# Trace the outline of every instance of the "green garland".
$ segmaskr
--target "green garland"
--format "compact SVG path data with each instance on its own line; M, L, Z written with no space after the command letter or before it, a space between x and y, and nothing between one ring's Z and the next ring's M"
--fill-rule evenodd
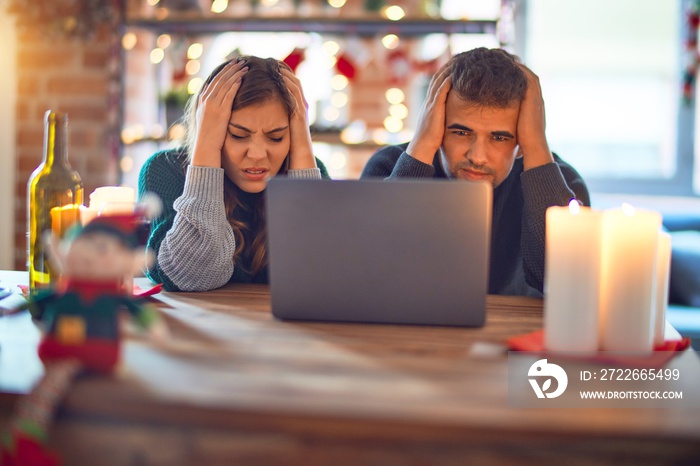
M384 5L385 1L383 0L365 0L364 5L365 10L369 12L377 12L381 10L381 9Z

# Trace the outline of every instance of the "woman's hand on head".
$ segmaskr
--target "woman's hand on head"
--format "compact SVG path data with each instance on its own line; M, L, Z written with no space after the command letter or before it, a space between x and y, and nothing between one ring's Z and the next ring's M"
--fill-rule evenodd
M295 108L290 118L290 153L289 158L290 160L289 169L296 169L315 168L316 164L313 152L308 120L308 105L304 97L300 80L294 74L286 65L280 63L280 71L287 88L293 97L296 103Z
M245 60L229 62L202 90L198 98L196 113L196 140L194 152L192 156L192 164L196 166L221 167L221 154L226 137L234 99L240 87L242 78L249 69L245 66Z

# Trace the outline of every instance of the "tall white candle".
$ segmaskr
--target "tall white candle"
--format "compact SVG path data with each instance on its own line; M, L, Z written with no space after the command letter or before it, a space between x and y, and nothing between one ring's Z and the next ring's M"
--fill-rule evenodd
M654 344L659 345L664 343L665 339L664 337L669 288L671 249L672 244L671 237L666 231L659 231L657 252L656 285L654 327Z
M661 218L660 214L656 212L635 210L632 206L626 205L619 209L612 209L604 212L603 217L601 296L601 349L608 351L622 351L651 352L653 348L653 325L657 247Z
M113 215L130 214L134 213L136 196L135 190L131 187L121 186L103 186L95 189L89 196L89 206L81 211L82 219L84 225L96 217L106 215ZM126 294L130 296L133 292L133 274L130 273L123 277L122 285Z
M602 212L581 206L573 199L568 207L551 207L546 210L545 287L544 314L545 348L552 351L596 352L598 348L599 303L600 281Z
M119 214L132 213L134 209L136 195L134 189L130 187L116 186L107 186L98 188L90 194L90 200L89 207L97 211L97 215L114 214Z

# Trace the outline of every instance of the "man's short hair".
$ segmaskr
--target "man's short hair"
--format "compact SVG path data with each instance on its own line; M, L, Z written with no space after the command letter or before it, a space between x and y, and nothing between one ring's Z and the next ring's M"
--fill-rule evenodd
M450 60L450 67L452 83L452 88L461 99L482 106L498 108L508 108L516 106L523 100L527 87L527 77L519 65L520 61L517 56L511 54L501 49L489 49L482 47L454 55Z

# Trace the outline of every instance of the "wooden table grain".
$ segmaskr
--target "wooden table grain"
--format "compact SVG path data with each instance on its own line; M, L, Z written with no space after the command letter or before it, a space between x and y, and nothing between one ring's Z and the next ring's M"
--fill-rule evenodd
M155 342L133 331L126 338L120 370L108 377L86 376L78 380L63 404L51 433L51 445L60 451L67 464L135 465L206 464L402 465L409 464L700 464L700 411L676 409L532 409L508 407L508 368L505 338L535 330L542 326L542 301L534 298L489 296L487 322L483 328L465 328L294 322L277 321L270 313L269 287L258 285L231 285L206 293L161 293L152 298L172 332L167 341ZM700 371L697 354L689 351L679 357ZM0 271L0 281L21 281L22 275ZM7 334L7 320L22 317L0 318L0 338ZM31 333L23 344L30 345L37 337ZM32 374L16 374L15 379L31 379ZM4 384L0 375L0 391L10 391ZM143 279L137 280L143 288L149 284ZM6 369L0 356L0 371Z

